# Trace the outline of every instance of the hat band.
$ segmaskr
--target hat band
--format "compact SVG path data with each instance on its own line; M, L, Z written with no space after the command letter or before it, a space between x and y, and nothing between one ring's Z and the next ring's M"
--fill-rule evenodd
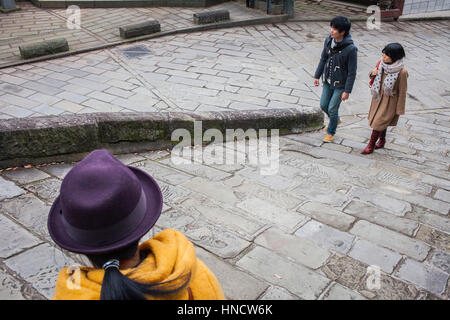
M74 240L81 244L90 246L103 245L107 245L118 241L130 234L138 227L145 216L147 209L147 201L145 193L143 189L141 189L141 196L135 208L128 216L116 223L103 229L97 230L90 230L77 228L72 225L62 216L62 221L68 235Z

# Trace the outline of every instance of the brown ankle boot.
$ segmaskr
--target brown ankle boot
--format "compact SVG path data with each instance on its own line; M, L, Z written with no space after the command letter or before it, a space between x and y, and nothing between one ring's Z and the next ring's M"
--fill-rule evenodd
M380 132L375 130L373 130L371 136L371 137L368 144L365 149L360 153L363 154L369 154L373 152L375 147L375 144L380 134Z
M385 136L386 138L386 133L387 129L384 129L386 130L381 131L379 137L379 138L375 145L375 149L384 148L385 143L386 141Z

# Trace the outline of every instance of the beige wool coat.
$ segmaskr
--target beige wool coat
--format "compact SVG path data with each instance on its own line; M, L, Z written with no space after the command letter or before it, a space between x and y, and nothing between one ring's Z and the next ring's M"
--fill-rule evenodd
M407 88L407 83L408 73L405 67L400 72L393 89L393 96L384 95L384 81L386 74L383 72L381 79L380 97L378 100L372 99L372 100L368 116L368 121L371 128L377 131L383 131L389 126L396 126L400 115L405 114L405 107Z

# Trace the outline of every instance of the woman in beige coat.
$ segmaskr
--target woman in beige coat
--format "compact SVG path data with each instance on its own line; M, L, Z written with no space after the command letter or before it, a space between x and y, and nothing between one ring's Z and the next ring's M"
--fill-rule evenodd
M368 145L361 153L366 154L372 153L374 149L383 148L386 140L386 131L388 126L396 126L400 115L405 114L405 106L407 87L408 72L404 66L403 59L405 56L404 48L398 43L390 43L382 50L383 56L378 67L372 70L369 75L373 80L371 87L372 100L368 116L368 120L369 124L373 130Z

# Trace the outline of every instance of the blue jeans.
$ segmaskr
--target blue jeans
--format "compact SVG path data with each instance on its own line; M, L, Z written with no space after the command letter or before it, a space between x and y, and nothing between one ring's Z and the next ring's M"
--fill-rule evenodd
M327 132L328 134L333 135L336 133L337 123L338 125L339 116L338 112L341 101L341 96L345 89L332 89L330 85L325 81L323 84L323 89L320 101L320 106L323 111L327 114L329 118L329 122Z

